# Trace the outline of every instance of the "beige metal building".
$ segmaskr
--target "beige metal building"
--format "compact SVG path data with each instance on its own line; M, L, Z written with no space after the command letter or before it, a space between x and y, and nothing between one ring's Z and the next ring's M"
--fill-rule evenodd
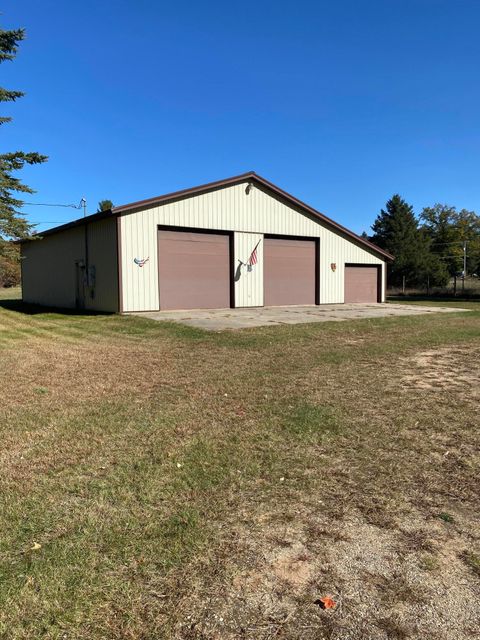
M162 196L113 208L44 232L40 238L22 243L22 288L24 301L49 306L114 312L147 311L165 309L214 308L383 301L386 283L386 263L393 257L251 171L239 176Z

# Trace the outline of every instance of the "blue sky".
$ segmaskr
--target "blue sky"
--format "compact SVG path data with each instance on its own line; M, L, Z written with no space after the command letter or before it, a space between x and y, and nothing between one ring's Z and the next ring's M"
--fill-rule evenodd
M480 3L475 0L357 0L237 3L140 0L6 1L2 3L2 28L26 27L27 37L15 62L2 64L2 87L25 90L27 96L13 105L2 105L2 114L14 116L14 122L2 127L2 150L36 150L50 156L48 164L26 169L21 175L38 192L27 199L36 202L72 203L87 197L89 214L104 197L121 204L253 170L357 232L368 228L387 199L397 191L419 210L440 201L480 211L479 149L480 145ZM29 218L43 229L79 216L74 209L26 207Z

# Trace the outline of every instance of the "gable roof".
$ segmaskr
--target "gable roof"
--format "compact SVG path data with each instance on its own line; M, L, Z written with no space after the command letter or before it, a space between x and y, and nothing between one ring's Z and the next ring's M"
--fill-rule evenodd
M112 209L96 213L60 226L38 233L43 237L54 233L109 217L132 212L157 205L161 205L170 202L213 191L247 182L260 186L276 195L280 199L298 209L309 214L337 232L349 238L373 252L390 261L394 259L392 255L369 241L359 236L345 227L337 223L322 213L293 196L254 172L252 171L225 179L208 183L194 187L173 192L156 197L137 201L119 206L112 207Z

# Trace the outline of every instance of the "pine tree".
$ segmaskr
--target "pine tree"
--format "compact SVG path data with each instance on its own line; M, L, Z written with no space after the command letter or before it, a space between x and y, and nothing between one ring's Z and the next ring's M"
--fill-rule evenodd
M31 234L32 226L18 210L24 202L19 198L13 194L34 193L33 189L24 184L12 174L22 169L26 164L32 165L45 162L47 157L35 152L25 152L17 151L0 155L0 249L6 238L17 239L26 237ZM13 60L17 54L18 44L26 37L23 29L6 31L0 29L0 63ZM12 102L23 96L23 92L0 88L0 102ZM11 117L0 117L0 125L11 121Z
M108 199L103 200L99 201L97 209L97 213L99 212L106 211L112 209L114 205L112 201Z
M441 264L430 250L430 241L427 235L419 228L417 219L411 206L396 193L386 204L386 210L382 209L372 226L373 234L371 241L394 255L395 259L389 268L389 283L394 286L401 286L404 278L408 286L424 286L427 280L432 284L441 284L445 281L446 273Z

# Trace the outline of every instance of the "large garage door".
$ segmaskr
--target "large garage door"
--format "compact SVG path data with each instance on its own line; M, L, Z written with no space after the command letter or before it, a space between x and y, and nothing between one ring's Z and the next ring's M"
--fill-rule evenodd
M194 232L159 230L158 243L159 273L159 287L160 309L226 308L230 306L230 256L228 235Z
M279 238L265 238L264 245L264 304L268 306L291 305L303 305L316 304L316 279L315 275L316 259L316 244L314 240L298 240Z
M359 303L378 302L378 286L379 270L376 266L345 265L345 290L344 299L345 303Z

